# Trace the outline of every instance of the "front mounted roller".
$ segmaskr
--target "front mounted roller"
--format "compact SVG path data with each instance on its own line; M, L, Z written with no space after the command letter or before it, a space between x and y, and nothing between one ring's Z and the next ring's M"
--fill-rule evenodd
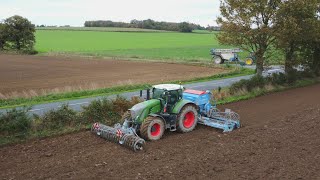
M164 123L162 119L158 117L148 116L142 124L140 130L140 134L142 138L146 140L151 141L159 140L163 135L165 130L165 126Z
M145 140L139 137L132 128L123 129L120 124L116 124L115 127L110 127L100 123L94 123L91 129L91 132L109 141L116 143L118 143L134 151L141 151L145 150Z

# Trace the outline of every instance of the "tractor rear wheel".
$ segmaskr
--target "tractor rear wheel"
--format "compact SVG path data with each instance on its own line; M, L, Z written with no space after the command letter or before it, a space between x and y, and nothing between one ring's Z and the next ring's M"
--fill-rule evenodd
M224 59L220 56L215 56L214 59L213 59L215 64L223 64L224 63Z
M178 131L185 133L191 131L196 127L198 119L198 113L196 109L193 105L186 105L180 112L177 118L177 123Z
M165 129L164 121L161 118L157 117L148 116L144 121L141 126L140 130L140 134L142 138L146 140L153 141L158 140L163 136Z
M246 64L247 65L251 65L249 66L253 65L253 59L251 58L247 58L245 62Z

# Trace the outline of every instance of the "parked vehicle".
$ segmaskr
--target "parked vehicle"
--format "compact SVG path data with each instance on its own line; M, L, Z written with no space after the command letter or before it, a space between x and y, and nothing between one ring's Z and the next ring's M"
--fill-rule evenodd
M212 56L213 60L215 64L222 64L225 62L242 62L239 57L238 53L243 51L239 48L234 48L236 49L212 49L211 48L210 53ZM251 52L247 58L246 56L246 60L242 63L245 63L245 65L253 65L256 59L253 52Z

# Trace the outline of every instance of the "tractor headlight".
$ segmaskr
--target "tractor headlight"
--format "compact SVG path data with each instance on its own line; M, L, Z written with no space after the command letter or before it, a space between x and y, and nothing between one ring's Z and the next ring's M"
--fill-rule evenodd
M135 105L130 109L129 109L131 114L131 118L133 119L137 119L135 118L140 115L145 108L146 110L146 106L147 107L145 103L139 103Z

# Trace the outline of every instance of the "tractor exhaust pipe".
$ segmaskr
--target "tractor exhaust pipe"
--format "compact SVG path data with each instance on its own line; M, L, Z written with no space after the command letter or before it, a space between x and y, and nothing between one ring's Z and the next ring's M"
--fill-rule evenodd
M119 143L119 144L128 148L134 151L141 151L145 149L145 140L136 135L134 131L131 129L122 129L121 125L119 124L115 125L115 127L110 127L100 123L94 123L91 129L91 132L107 140L115 143Z
M150 100L150 89L145 90L147 91L147 100Z
M150 93L150 89L146 89L146 100L150 100L150 96L151 98ZM143 94L143 90L140 90L140 94L139 94L142 99Z

